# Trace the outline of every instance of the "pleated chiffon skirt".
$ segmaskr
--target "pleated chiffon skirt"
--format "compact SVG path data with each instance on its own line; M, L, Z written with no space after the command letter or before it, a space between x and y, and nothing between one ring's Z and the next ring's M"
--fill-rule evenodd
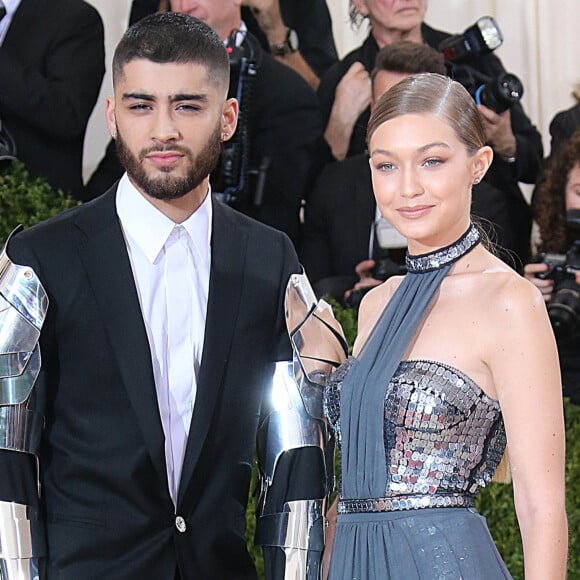
M329 573L329 580L495 580L512 578L495 546L484 518L473 508L427 508L418 510L374 513L342 514L338 516Z

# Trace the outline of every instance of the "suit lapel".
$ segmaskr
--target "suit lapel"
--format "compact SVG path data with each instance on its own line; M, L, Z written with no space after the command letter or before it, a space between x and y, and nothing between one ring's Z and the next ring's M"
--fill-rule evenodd
M42 0L22 0L13 16L4 41L3 46L8 47L15 54L29 53L31 43L29 39L33 38L38 39L37 24L44 21L44 17L40 13L44 8ZM31 23L34 23L32 31L31 28Z
M222 389L222 382L238 314L243 280L247 238L246 233L241 233L239 225L233 221L228 213L232 211L218 203L213 203L212 243L211 254L212 258L203 355L197 383L197 393L186 450L179 489L178 506L181 506L210 427L218 396Z
M92 203L95 211L84 213L77 221L77 226L86 234L86 240L80 249L80 256L98 304L103 321L123 380L154 465L163 484L167 489L167 480L163 430L159 414L149 344L125 242L115 208L116 186Z

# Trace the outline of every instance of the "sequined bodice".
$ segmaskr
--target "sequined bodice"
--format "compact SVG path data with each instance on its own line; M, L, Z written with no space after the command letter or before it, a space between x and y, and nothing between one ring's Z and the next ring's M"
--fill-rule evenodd
M458 370L444 364L431 361L402 361L386 390L384 405L384 436L386 455L385 498L410 498L422 495L422 503L415 505L412 501L405 509L435 505L451 505L447 503L429 503L429 496L441 498L452 494L475 495L480 487L489 483L505 450L505 434L501 412L497 401L485 395L475 382ZM325 391L324 402L325 412L341 444L340 414L340 395L342 382L354 362L352 356L333 374Z

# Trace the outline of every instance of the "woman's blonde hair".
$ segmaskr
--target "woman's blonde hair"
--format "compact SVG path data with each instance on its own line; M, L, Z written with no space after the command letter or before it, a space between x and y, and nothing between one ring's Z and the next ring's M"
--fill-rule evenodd
M367 145L378 127L387 121L406 114L434 114L451 127L472 155L486 144L485 131L479 111L472 97L461 84L444 75L432 73L423 73L408 77L395 85L380 98L375 106L367 127Z

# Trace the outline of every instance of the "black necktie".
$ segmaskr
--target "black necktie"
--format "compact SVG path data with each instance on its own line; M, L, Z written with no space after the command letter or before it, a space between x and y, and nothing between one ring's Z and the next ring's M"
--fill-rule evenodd
M6 9L2 1L3 0L0 0L0 21L3 19L6 14Z

